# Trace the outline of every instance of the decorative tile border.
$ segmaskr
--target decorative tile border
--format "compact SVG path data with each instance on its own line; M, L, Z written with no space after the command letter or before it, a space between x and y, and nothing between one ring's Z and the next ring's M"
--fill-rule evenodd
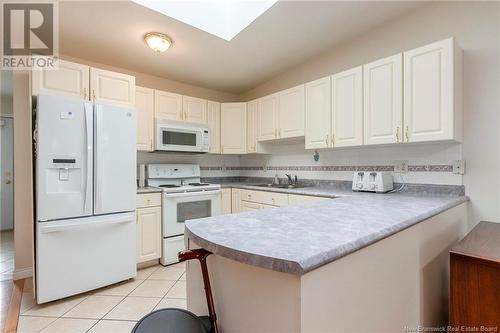
M353 171L351 172L360 171L376 171L380 172L385 171L394 171L394 167L391 165L375 165L373 166L362 165L358 166L268 166L266 170L261 166L230 166L226 167L218 166L201 166L201 170L206 171L273 171L342 171L346 172ZM453 170L452 165L408 165L408 172L452 172Z

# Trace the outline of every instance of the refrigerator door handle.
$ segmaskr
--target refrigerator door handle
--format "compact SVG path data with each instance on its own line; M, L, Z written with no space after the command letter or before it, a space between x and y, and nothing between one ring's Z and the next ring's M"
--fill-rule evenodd
M79 221L71 222L70 223L66 222L60 224L50 225L42 225L38 228L40 233L46 233L59 232L74 229L82 229L88 228L94 226L103 226L116 224L133 223L134 220L132 215L127 215L122 217L118 218L109 219L109 220L98 219L94 221L84 222Z
M102 112L103 110L101 105L94 104L95 112L95 150L96 148L94 163L95 164L94 171L94 190L95 195L94 212L100 211L102 207L102 181L101 170L102 166L101 163L103 151L103 142L100 136L102 133L102 119L103 117Z
M92 214L92 208L89 209L89 203L91 203L92 197L92 184L93 154L93 111L91 103L85 103L84 106L86 134L86 176L85 187L84 208L84 212L87 213Z

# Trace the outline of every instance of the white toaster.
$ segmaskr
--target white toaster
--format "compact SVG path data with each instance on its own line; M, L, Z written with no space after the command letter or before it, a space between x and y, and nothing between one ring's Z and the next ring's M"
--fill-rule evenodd
M393 190L393 182L392 173L388 172L381 172L363 171L355 172L353 176L352 189L354 191L364 191L382 193L387 192Z

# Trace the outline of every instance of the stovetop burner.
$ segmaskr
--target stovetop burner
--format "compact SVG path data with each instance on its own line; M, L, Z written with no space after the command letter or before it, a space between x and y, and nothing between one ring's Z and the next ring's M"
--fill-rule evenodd
M169 184L162 184L164 185L159 185L159 187L170 188L177 188L181 187L179 185Z
M196 186L206 186L211 184L205 183L190 183L187 185Z

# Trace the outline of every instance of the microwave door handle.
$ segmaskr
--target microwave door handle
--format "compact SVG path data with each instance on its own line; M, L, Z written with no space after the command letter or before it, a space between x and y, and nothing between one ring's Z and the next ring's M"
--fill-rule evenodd
M221 190L207 190L209 191L193 192L171 193L164 193L165 197L169 198L188 197L196 197L200 196L213 195L220 194Z

